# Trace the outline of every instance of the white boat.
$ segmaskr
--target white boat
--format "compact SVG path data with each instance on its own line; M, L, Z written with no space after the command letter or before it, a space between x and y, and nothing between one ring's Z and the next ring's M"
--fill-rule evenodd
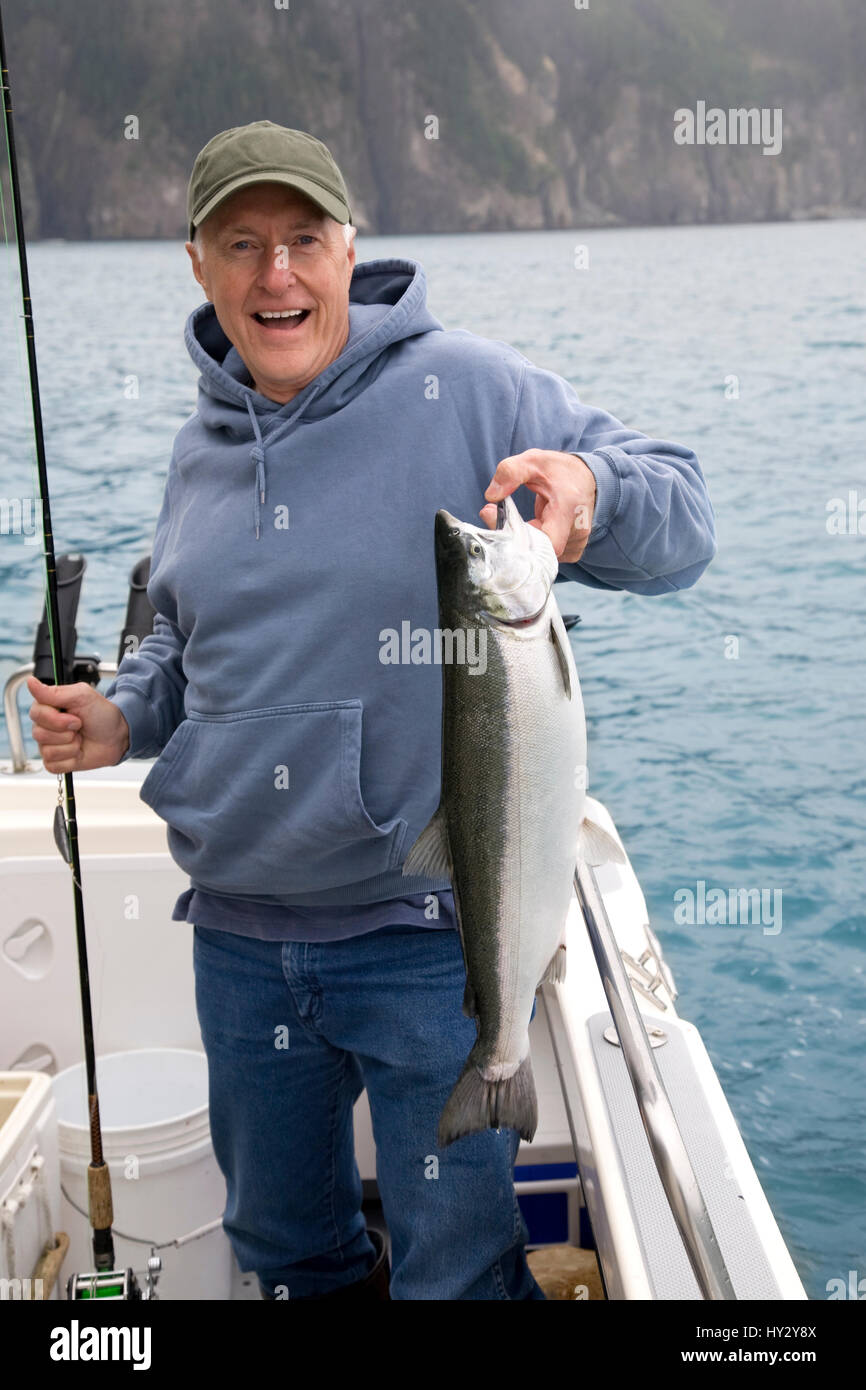
M530 1249L548 1241L594 1250L606 1298L613 1300L803 1299L807 1297L697 1028L678 1014L674 981L650 925L641 889L623 846L624 862L599 864L572 903L567 938L567 979L542 986L530 1034L541 1116L534 1141L521 1144L515 1177L518 1195L533 1199ZM52 833L58 779L26 757L16 695L32 666L24 665L6 683L5 708L13 760L0 765L0 1219L0 1295L25 1297L39 1258L61 1229L72 1242L49 1296L64 1297L67 1277L88 1265L88 1222L70 1187L76 1131L57 1117L49 1078L81 1062L81 1037L70 870L57 852ZM151 762L131 760L120 766L76 775L75 782L98 1062L113 1053L134 1110L135 1054L161 1056L169 1071L202 1049L194 1004L191 927L170 920L174 901L189 884L168 854L164 826L137 794ZM220 1222L224 1192L200 1113L186 1118L197 1126L197 1182L156 1197L147 1220L129 1214L129 1159L100 1082L106 1151L114 1185L116 1262L132 1267L144 1283L150 1243L159 1244L163 1268L156 1293L162 1298L259 1297L257 1279L238 1270ZM371 1224L377 1223L374 1143L364 1095L355 1108L355 1143ZM591 799L588 812L621 844L606 807ZM587 1285L576 1284L568 1296L587 1297ZM116 668L104 662L99 673L108 678Z

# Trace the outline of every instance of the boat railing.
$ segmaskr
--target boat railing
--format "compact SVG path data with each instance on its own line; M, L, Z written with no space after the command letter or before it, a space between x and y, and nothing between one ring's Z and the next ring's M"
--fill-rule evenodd
M3 702L13 773L22 773L32 770L27 758L21 715L18 704L18 692L28 676L34 672L34 663L30 662L17 667L7 679L4 688ZM97 669L100 679L114 676L117 671L117 663L99 661Z
M580 861L575 874L576 893L655 1165L698 1285L705 1300L732 1300L737 1298L696 1175L650 1044L646 1028L627 974L592 866Z

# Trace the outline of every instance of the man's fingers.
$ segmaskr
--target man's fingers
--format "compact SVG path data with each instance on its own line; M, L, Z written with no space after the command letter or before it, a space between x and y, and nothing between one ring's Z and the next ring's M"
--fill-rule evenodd
M81 726L81 719L61 709L56 709L40 703L34 703L28 712L34 727L54 732L66 731L71 729L78 730Z
M46 771L52 774L60 774L77 771L79 767L80 754L70 758L67 754L57 754L43 757L43 765Z
M536 497L536 518L527 524L544 531L548 536L558 557L573 538L574 516L549 498L538 493ZM494 503L488 503L478 513L483 525L490 530L496 529L497 509Z
M56 733L40 729L34 733L44 768L50 773L74 772L80 768L82 756L82 735L71 732Z
M27 676L26 683L31 694L37 700L49 704L57 702L55 697L64 687L47 685L31 674Z
M81 706L88 695L92 695L92 688L83 682L62 686L50 686L43 683L34 676L28 676L27 685L34 698L34 703L28 712L35 727L56 732L81 728L81 720L75 712L76 708Z
M93 688L85 682L77 682L72 684L56 686L45 684L31 674L27 678L27 686L37 704L71 711L79 707L93 696L94 692Z
M56 732L39 727L38 732L34 728L34 737L40 748L71 747L75 744L80 751L80 736L73 731L64 731Z
M561 554L571 537L571 524L569 516L560 509L551 504L544 509L541 519L530 521L528 524L544 531L550 540L557 556Z
M547 534L558 558L573 562L580 557L589 541L597 492L595 479L584 459L559 451L530 449L501 460L484 494L488 504L502 500L523 483L535 494L535 521L531 522ZM478 513L491 530L495 525L490 505Z
M537 454L537 450L529 450L519 455L507 457L499 462L489 485L485 492L485 497L492 501L498 501L511 493L520 485L539 478Z

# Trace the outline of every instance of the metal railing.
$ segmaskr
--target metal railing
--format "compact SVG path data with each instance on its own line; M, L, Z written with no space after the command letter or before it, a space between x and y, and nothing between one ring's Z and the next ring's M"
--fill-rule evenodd
M576 892L653 1158L695 1277L705 1299L733 1300L737 1298L687 1150L646 1033L646 1029L622 960L593 868L580 861L574 876Z
M27 676L33 673L35 664L31 662L18 667L8 678L4 687L3 704L11 756L13 773L22 773L32 769L32 765L28 762L25 745L20 713L17 701L18 691L25 682ZM115 675L117 671L117 663L99 661L98 670L100 679Z

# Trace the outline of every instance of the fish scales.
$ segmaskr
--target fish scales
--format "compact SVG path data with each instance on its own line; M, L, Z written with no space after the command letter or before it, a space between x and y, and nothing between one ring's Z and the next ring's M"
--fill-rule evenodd
M407 855L403 873L450 873L466 969L464 1011L476 1018L477 1038L443 1110L437 1135L441 1146L484 1128L510 1126L531 1140L537 1124L537 1101L529 1054L528 1030L536 989L543 978L562 978L564 934L576 863L587 831L584 819L586 731L579 681L564 624L552 591L559 565L550 540L539 528L526 524L510 497L500 504L495 532L462 522L442 509L436 515L435 548L441 630L463 637L443 659L442 770L440 806ZM607 841L611 858L622 854L604 830L593 827L593 853Z
M574 719L561 709L562 680L555 652L547 634L529 638L487 629L487 672L474 675L467 666L455 664L444 667L445 746L461 750L460 765L445 755L443 795L455 878L459 886L467 970L485 1021L485 1034L476 1064L501 1059L500 1065L513 1072L526 1052L528 1018L519 1013L520 1000L529 1001L560 940L571 891L573 856L582 815L581 796L575 791L570 805L555 807L541 771L554 759L568 771L583 759L580 739L573 738ZM551 883L559 884L559 894L551 895Z

